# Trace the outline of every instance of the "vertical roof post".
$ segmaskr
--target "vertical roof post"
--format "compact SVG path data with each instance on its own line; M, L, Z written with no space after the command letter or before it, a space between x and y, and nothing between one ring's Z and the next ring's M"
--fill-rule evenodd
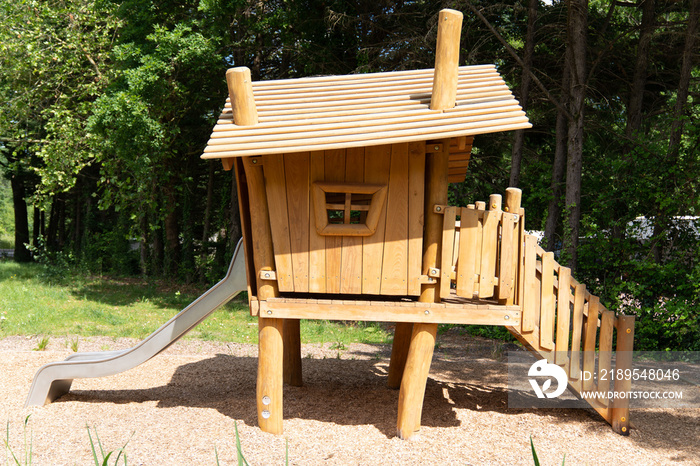
M434 76L430 110L445 110L455 107L458 79L458 68L460 44L460 38L463 16L461 12L450 9L443 9L439 13L437 44Z
M232 109L234 124L241 126L251 126L258 124L258 116L252 89L252 82L250 69L246 67L238 67L227 70L226 77Z

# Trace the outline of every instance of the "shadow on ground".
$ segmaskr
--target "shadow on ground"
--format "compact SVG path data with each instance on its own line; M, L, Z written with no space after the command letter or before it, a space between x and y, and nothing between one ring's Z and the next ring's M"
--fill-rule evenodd
M304 387L284 387L284 419L300 418L344 425L372 425L389 438L395 435L399 391L386 388L387 360L303 359ZM125 403L156 401L159 408L190 407L214 409L228 417L241 420L250 425L257 425L255 394L257 358L219 354L211 358L178 367L167 385L145 389L127 390L73 391L58 401ZM553 423L570 423L581 422L596 428L610 428L594 411L582 409L507 409L507 391L504 384L505 372L503 364L463 364L455 362L436 361L434 374L428 379L422 417L422 425L432 427L455 427L461 424L457 410L496 412L516 416L527 412L550 418ZM653 422L683 422L682 418L660 414ZM659 438L654 442L661 448L665 445L678 445L672 440Z

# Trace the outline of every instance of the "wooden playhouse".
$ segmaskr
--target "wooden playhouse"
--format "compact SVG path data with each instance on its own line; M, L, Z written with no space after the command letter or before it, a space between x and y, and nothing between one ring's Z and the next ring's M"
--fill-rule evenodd
M529 121L493 65L458 67L462 13L445 9L440 14L435 69L252 82L248 68L232 68L226 73L230 96L202 158L220 158L225 168L234 170L238 186L251 313L259 317L259 362L256 394L259 425L265 432L282 433L282 384L302 385L299 319L330 319L397 322L387 385L399 389L397 429L400 438L410 438L420 427L421 411L438 323L504 325L533 353L565 368L573 392L596 389L595 380L584 381L580 372L610 369L614 332L616 328L616 368L630 367L634 318L611 313L546 252L526 233L519 189L509 188L506 193L466 207L448 206L447 183L464 180L475 135L530 127ZM592 406L620 433L628 433L629 415L625 399L609 403L591 400ZM615 391L629 390L624 381L616 381Z

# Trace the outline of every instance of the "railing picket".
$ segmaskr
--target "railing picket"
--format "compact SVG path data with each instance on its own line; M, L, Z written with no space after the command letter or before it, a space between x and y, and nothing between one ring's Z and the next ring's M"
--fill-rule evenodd
M598 325L599 299L598 296L590 295L588 306L588 314L586 320L586 325L583 352L583 369L585 376L583 382L583 390L589 391L594 388L594 383L593 376L595 369L595 359L596 355L595 350Z
M570 325L571 284L570 286L571 273L570 269L559 265L558 280L557 307L557 322L555 364L566 364L568 361L569 329Z
M555 306L554 295L554 259L553 252L545 252L542 258L541 293L541 301L540 322L539 326L540 330L540 346L548 350L554 349L553 336L555 319L554 304Z
M569 377L577 381L580 377L580 354L583 329L583 316L586 287L584 284L580 284L575 287L573 313L573 325L571 347L570 360Z
M461 208L461 215L460 239L459 250L459 257L457 263L457 280L456 289L457 295L469 298L473 298L476 270L477 241L479 218L479 214L477 210L468 208Z
M450 206L445 209L443 221L443 230L441 252L441 260L440 267L441 271L440 284L440 298L446 298L450 296L452 260L455 231L456 213L457 207Z
M521 326L523 333L528 333L534 331L535 327L535 317L537 302L536 296L539 291L538 285L536 281L536 250L537 242L536 237L529 235L525 235L524 260L524 291L523 302L521 306L522 317Z
M495 194L490 196L489 206L489 210L485 212L484 217L483 238L481 260L481 270L479 288L479 298L486 298L493 297L494 293L494 279L496 272L498 229L502 213L501 208L501 196Z
M610 387L609 383L611 379L610 375L612 355L612 342L615 316L613 311L604 310L601 316L601 320L599 338L599 354L598 373L597 377L598 383L598 393L608 392Z
M502 217L501 228L501 238L498 293L498 298L503 300L511 297L514 287L513 261L514 251L514 234L515 222L517 219L517 215L504 212Z

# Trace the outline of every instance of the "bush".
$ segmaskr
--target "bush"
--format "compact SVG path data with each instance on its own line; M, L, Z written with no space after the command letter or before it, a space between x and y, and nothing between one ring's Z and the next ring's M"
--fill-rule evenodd
M578 278L589 286L592 292L599 295L603 304L613 310L636 316L635 333L635 349L647 351L687 350L700 351L700 239L693 230L672 224L662 237L637 240L632 234L616 239L604 234L587 239L580 248ZM653 244L664 245L653 256Z

